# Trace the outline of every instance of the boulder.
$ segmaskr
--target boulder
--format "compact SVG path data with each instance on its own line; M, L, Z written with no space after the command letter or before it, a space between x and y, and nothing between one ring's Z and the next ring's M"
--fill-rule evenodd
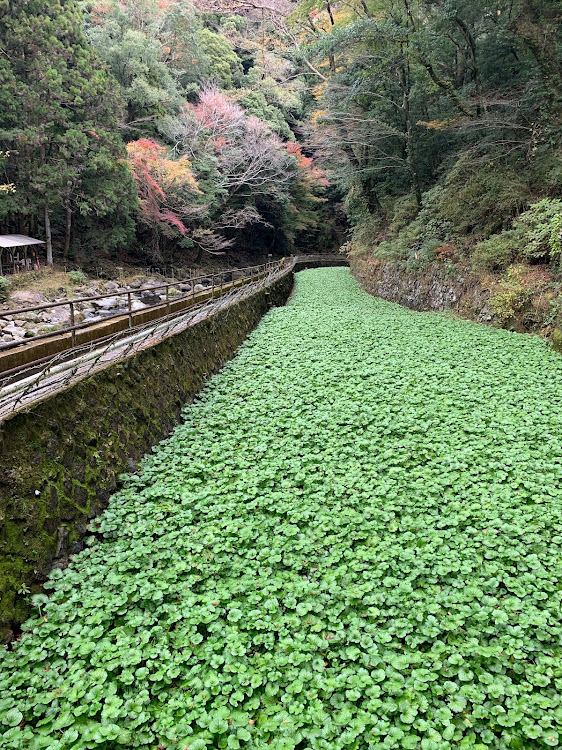
M3 329L3 335L8 334L15 338L23 338L26 333L26 329L22 327L17 326L12 323Z
M46 304L49 301L45 295L40 292L20 290L22 291L13 291L10 296L10 301L14 307L18 308L23 307L29 307Z
M161 303L161 295L155 292L156 293L145 293L141 295L140 300L144 305L153 305Z
M44 322L52 324L59 324L68 323L70 320L70 308L65 305L53 308L45 311L41 317Z
M126 307L127 303L126 298L110 297L92 301L92 306L100 310L113 310L111 309Z
M119 283L115 281L109 281L105 283L105 287L107 291L111 292L116 291L119 289Z
M141 285L143 288L146 287L148 288L160 285L163 283L161 280L154 278L148 278L143 281Z

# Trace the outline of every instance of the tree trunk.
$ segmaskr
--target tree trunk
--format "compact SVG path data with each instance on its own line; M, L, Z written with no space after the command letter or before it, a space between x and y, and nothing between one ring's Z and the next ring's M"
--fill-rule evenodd
M403 95L402 108L403 112L406 138L406 143L407 161L410 174L411 183L418 209L422 209L422 195L415 151L415 144L414 133L411 119L409 95L410 91L409 72L405 63L401 68L399 75L400 85Z
M64 254L64 258L67 259L69 252L71 243L72 221L72 212L69 201L65 206L65 215L66 219L65 224L65 235Z
M476 47L476 42L468 26L463 20L456 16L455 22L463 35L466 41L472 64L474 78L477 103L476 115L481 116L481 108L482 88L480 71L477 60Z
M384 219L384 210L379 198L374 180L371 179L364 183L362 187L366 202L369 212L372 216L377 215Z
M379 214L383 220L385 218L383 206L380 202L376 188L376 184L373 177L363 180L359 177L358 182L368 210L371 215ZM341 148L347 156L350 162L356 171L358 175L361 175L363 163L359 161L351 146L345 145Z
M49 208L48 202L45 202L44 209L45 228L46 244L46 248L47 264L52 267L53 264L53 258L52 243L51 228Z
M521 13L511 22L510 27L514 34L522 40L534 57L545 80L547 94L551 100L562 95L561 79L562 75L562 66L557 53L556 36L559 20L555 11L548 7L548 3L541 2L541 0L523 0Z
M464 85L465 78L466 72L466 51L460 44L456 51L455 78L456 86L460 88Z
M472 118L476 115L469 110L467 106L462 102L452 84L450 81L444 80L439 77L430 61L425 57L421 49L417 49L417 55L420 62L427 71L431 79L438 87L442 89L460 111L467 116Z
M52 266L53 262L52 240L49 207L48 199L45 197L44 210L45 233L46 239L46 257L47 265ZM41 143L40 149L41 163L44 167L46 162L45 144Z
M152 234L152 257L155 262L161 260L160 245L160 238L158 230L156 227L153 227Z
M336 72L336 64L334 55L331 51L329 54L329 64L331 72L335 74ZM335 23L331 7L329 0L326 3L326 7L329 15L330 21L330 25L333 27Z

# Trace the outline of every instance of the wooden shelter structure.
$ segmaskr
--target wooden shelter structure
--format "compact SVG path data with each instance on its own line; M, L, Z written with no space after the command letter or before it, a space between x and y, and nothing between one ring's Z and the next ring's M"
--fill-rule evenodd
M40 266L39 260L36 249L28 253L28 247L43 244L45 244L44 241L23 235L15 234L9 235L0 235L0 276L6 273L17 273L23 271L38 270Z

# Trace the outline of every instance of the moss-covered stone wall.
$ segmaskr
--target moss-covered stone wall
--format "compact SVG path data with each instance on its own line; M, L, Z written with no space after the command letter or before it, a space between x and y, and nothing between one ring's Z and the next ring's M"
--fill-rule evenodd
M556 301L560 295L560 287L544 267L518 265L510 268L500 275L485 271L477 271L468 267L437 260L412 268L405 263L375 258L373 254L350 255L350 269L365 291L373 295L402 305L418 311L450 311L461 317L522 333L535 333L550 340L555 350L562 353L562 329L556 314Z
M0 640L9 640L18 624L27 617L29 610L27 591L38 591L52 565L64 565L67 556L79 550L89 521L105 507L116 485L118 475L130 468L156 443L165 437L177 423L183 405L196 395L209 375L217 371L228 360L270 307L284 304L292 290L293 276L289 274L267 288L143 352L87 379L0 424Z

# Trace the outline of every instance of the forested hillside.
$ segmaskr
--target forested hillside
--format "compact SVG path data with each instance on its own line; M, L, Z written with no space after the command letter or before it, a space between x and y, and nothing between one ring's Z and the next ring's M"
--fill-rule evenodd
M1 149L4 173L0 215L3 230L51 234L55 256L79 260L94 252L114 258L187 260L244 249L248 253L286 253L311 248L334 249L344 241L353 258L373 257L405 265L410 272L440 260L454 273L457 264L497 274L511 267L507 308L525 296L526 278L519 265L541 266L552 283L560 261L562 220L562 58L561 33L562 3L555 0L305 0L299 4L283 0L112 0L93 2L4 0L0 5ZM344 236L344 212L350 233Z
M224 254L233 246L250 254L287 253L306 245L337 246L335 223L328 214L329 184L322 169L314 163L300 136L310 96L294 62L280 50L267 16L260 10L197 8L187 1L114 0L104 3L17 1L0 3L0 83L1 87L0 144L4 173L0 218L2 231L52 235L54 258L85 261L92 252L115 258L190 262L204 254Z
M561 105L562 101L562 4L551 0L426 2L396 2L319 5L304 2L290 17L307 38L310 68L315 67L318 81L316 110L309 116L316 143L330 165L331 179L341 186L353 232L348 248L354 269L362 276L387 280L409 274L417 279L440 266L439 279L471 276L471 283L484 288L490 315L500 324L514 324L526 330L561 324L562 300L558 293L562 229Z

